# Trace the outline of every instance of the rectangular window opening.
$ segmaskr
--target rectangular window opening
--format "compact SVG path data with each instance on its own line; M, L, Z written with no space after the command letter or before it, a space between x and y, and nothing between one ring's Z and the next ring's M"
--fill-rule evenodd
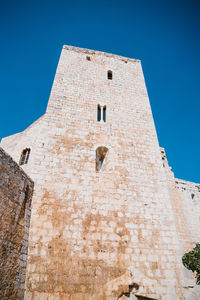
M101 108L99 104L97 107L97 121L100 122L101 120Z
M106 106L104 106L103 109L103 121L106 122Z

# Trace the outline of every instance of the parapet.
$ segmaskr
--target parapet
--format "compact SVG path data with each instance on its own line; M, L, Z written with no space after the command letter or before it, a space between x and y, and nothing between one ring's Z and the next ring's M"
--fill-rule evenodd
M140 60L138 59L134 59L121 56L114 54L104 52L82 48L66 45L64 45L63 48L65 50L67 50L76 52L81 53L92 55L99 55L111 58L113 58L121 60L126 63L129 62L139 62L140 64Z

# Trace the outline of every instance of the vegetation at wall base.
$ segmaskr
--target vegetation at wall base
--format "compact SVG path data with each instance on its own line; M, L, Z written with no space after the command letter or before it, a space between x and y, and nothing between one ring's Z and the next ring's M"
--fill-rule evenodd
M195 247L192 251L189 252L184 254L182 258L183 265L188 269L191 270L196 273L196 282L199 286L200 284L200 245L198 242Z

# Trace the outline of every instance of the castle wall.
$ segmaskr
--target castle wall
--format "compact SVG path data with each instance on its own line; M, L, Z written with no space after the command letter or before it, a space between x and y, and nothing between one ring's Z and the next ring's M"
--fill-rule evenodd
M25 279L27 261L28 243L31 208L31 202L33 190L33 182L6 152L0 147L0 228L0 299L5 300L12 300L24 299Z
M182 206L184 218L184 221L192 241L192 244L188 245L185 242L186 247L184 253L191 251L195 246L196 244L200 242L200 184L198 184L179 179L175 179L175 186L181 197L183 205ZM190 271L185 268L183 270L184 277L183 282L185 299L194 300L200 298L200 286L196 285L196 281L195 274L191 271ZM185 239L185 234L183 231L183 236Z
M198 184L179 179L175 178L171 171L171 167L168 166L168 162L166 157L165 150L161 148L162 161L166 174L166 181L168 181L169 186L169 190L171 194L172 199L174 199L173 204L175 214L176 224L177 230L178 228L179 239L185 252L188 251L191 246L195 246L195 244L199 242L200 232L200 184ZM185 233L187 229L187 234Z
M175 188L175 180L172 172L163 165L140 62L138 61L100 52L64 46L57 70L46 113L38 123L25 131L18 136L17 148L13 149L14 138L5 138L1 144L10 154L19 157L23 148L31 147L30 161L23 167L35 182L35 190L33 198L29 250L29 260L26 281L26 299L72 299L103 300L118 299L133 289L136 295L166 300L183 299L182 274L181 258L185 249L194 242L194 238L187 229L183 213L178 224L177 218L182 202L180 194ZM101 146L106 147L108 151L101 170L96 172L96 149ZM97 122L97 105L106 106L106 122ZM113 79L108 81L107 70L113 71Z
M183 254L192 250L199 241L200 233L200 220L199 216L200 198L200 185L195 183L189 182L175 178L174 177L171 171L171 167L168 166L168 162L166 157L165 150L161 147L162 162L165 169L166 177L166 181L168 184L168 188L172 202L175 217L175 221L176 229L178 235L179 241L179 245L178 252L180 256L180 259L182 259ZM199 299L200 295L200 286L196 284L195 274L191 271L182 266L182 277L181 284L183 288L183 299L192 300Z
M186 211L186 215L188 215L188 210L191 210L193 213L195 217L195 220L192 221L191 219L190 222L191 223L195 222L198 225L196 226L200 226L200 184L195 183L186 181L184 180L176 179L176 187L181 193L182 198L183 198L185 203L187 203L187 206L185 206ZM197 230L195 228L191 230L193 231Z
M31 174L32 176L32 172L30 172L29 167L32 165L37 164L37 158L36 151L32 151L34 148L34 150L38 147L36 147L38 139L40 136L41 131L46 129L42 126L42 121L44 116L42 116L22 132L3 138L0 144L3 149L18 163L16 164L20 164L20 160L22 152L24 149L29 148L30 150L30 154L28 164L25 164L21 166L27 174Z

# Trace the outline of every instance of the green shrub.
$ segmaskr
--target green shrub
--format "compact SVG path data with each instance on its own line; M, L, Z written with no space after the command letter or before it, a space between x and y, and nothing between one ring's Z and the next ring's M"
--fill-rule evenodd
M200 244L198 243L193 250L189 252L184 254L182 258L183 265L188 269L191 270L196 273L196 283L199 284L200 284Z

